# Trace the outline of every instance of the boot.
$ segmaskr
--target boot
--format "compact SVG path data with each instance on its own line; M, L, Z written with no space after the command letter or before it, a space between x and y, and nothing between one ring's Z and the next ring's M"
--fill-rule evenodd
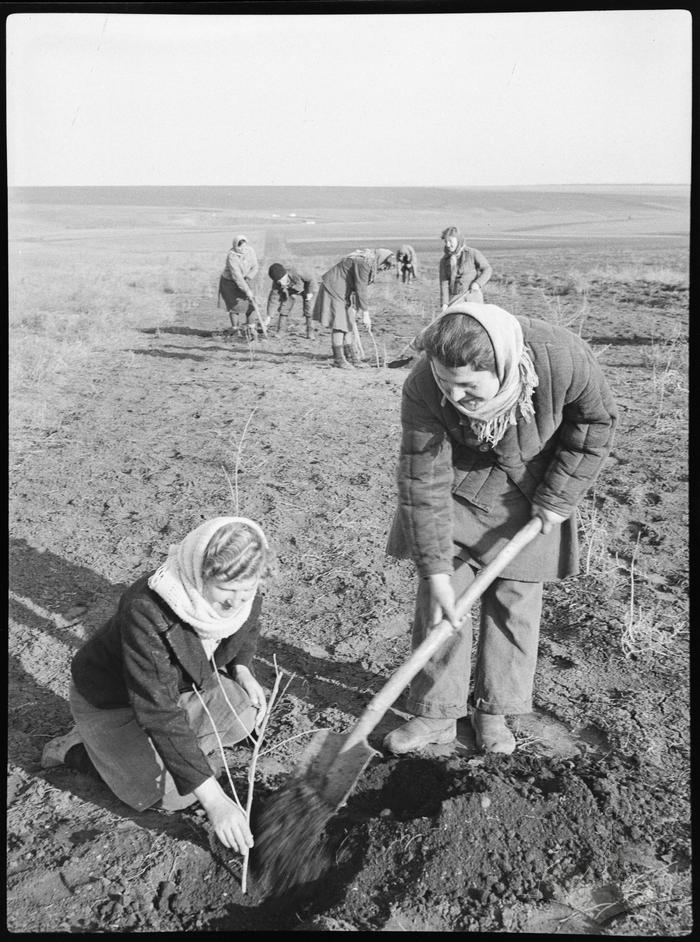
M509 755L514 751L516 743L513 735L506 725L504 715L492 715L475 709L471 715L471 724L475 734L476 744L478 749L485 752Z
M349 344L345 343L343 346L344 355L347 361L354 367L358 367L362 366L362 362L353 343Z
M315 336L312 324L312 321L310 317L305 318L306 322L306 339L311 339L311 340L315 339Z
M443 744L452 742L457 736L456 719L433 718L417 716L386 735L383 741L384 748L391 753L398 755L418 750L430 744Z
M279 334L283 334L288 332L288 319L287 315L280 315L278 319L277 332Z
M351 363L346 360L343 350L343 346L332 346L334 361L333 365L338 368L345 369L352 369L354 368Z

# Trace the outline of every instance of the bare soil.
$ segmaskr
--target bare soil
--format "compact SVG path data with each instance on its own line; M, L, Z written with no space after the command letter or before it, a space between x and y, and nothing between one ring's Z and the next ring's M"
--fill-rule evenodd
M569 320L594 346L617 395L621 417L619 436L599 481L582 508L584 573L546 589L534 714L512 720L519 746L510 758L478 755L465 720L457 743L401 759L382 755L372 761L343 808L328 824L305 882L284 895L264 897L254 878L243 896L240 859L210 839L201 814L133 813L95 779L63 767L43 772L39 762L44 742L71 726L66 698L70 657L80 642L108 616L125 585L150 568L200 519L238 508L264 525L276 550L276 573L265 588L264 635L255 670L271 687L276 663L295 679L271 719L256 788L256 807L285 783L314 729L347 730L408 651L415 578L410 564L386 559L383 550L393 511L401 386L408 366L392 364L435 306L437 255L425 259L423 280L405 287L386 275L376 285L374 340L364 331L365 367L352 372L331 368L329 336L307 342L297 309L289 336L247 344L228 335L225 312L209 297L181 292L173 321L160 329L146 322L130 333L123 351L95 354L77 376L62 379L46 394L61 398L61 422L14 444L10 457L10 587L7 926L12 932L316 930L482 931L664 935L691 932L687 590L687 449L684 396L688 289L662 282L593 280L578 294L567 273L603 266L683 265L687 244L620 241L603 246L593 242L556 249L516 248L488 253L497 273L486 298L520 314ZM369 738L374 747L403 717L400 700ZM246 751L232 758L234 781L245 792ZM631 604L640 631L626 647L622 643Z

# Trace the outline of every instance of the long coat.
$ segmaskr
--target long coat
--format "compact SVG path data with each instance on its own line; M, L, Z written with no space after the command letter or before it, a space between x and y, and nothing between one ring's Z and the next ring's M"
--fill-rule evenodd
M182 621L147 584L148 574L141 577L122 595L116 613L74 655L71 667L73 680L80 694L94 706L103 710L131 707L139 724L150 738L172 776L180 794L190 793L211 775L211 768L177 702L180 694L192 691L193 684L199 691L219 685L201 641L192 627ZM230 675L235 664L250 667L258 642L261 599L257 595L248 619L236 633L220 642L213 655L217 668Z
M356 251L343 258L321 277L321 287L314 306L313 319L332 329L347 331L353 329L346 310L351 307L366 311L369 307L369 286L374 282L377 270L377 258L374 250L366 249Z
M570 519L552 530L552 536L539 535L522 553L522 562L507 577L533 581L541 558L576 552L575 508L595 479L611 448L618 415L611 391L589 346L571 331L545 322L519 317L539 382L533 393L534 418L528 422L518 413L517 421L495 446L478 442L466 416L457 411L438 387L425 354L420 357L403 385L401 413L402 433L397 479L399 504L386 551L397 558L413 557L420 576L451 571L456 545L469 546L475 536L491 528L491 537L480 561L485 565L526 520L532 502ZM553 559L554 578L568 574L567 563ZM552 540L562 541L552 551ZM518 512L503 511L506 504Z

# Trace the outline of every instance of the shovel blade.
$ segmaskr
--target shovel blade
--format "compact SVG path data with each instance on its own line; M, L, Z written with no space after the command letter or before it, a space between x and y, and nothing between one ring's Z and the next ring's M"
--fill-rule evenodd
M369 745L365 738L346 749L348 735L334 732L330 730L319 730L311 739L300 760L298 771L323 801L334 808L338 808L344 804L357 781L372 758L381 754Z

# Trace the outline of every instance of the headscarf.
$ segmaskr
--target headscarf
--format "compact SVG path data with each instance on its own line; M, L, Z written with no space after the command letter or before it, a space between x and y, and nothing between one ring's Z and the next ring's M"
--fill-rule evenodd
M381 265L385 264L394 254L392 251L385 248L377 248L375 252L377 267L381 267Z
M167 559L148 580L149 587L155 591L185 623L191 626L202 641L209 656L220 640L233 634L248 620L254 600L254 594L240 609L224 614L218 613L203 595L204 585L202 567L205 550L214 534L223 526L230 523L244 524L259 535L264 547L268 549L268 543L264 533L257 523L247 518L222 516L206 521L192 531L179 543L170 546Z
M232 245L233 249L240 254L245 249L239 249L239 243L241 242L248 243L247 237L243 234L238 234L234 239Z
M431 363L431 369L437 385L443 393L442 404L448 399L456 410L468 418L471 426L480 441L495 445L503 436L509 426L517 424L516 414L518 410L527 423L535 415L532 403L533 392L539 381L523 338L522 328L515 317L496 305L458 300L450 305L438 317L456 313L466 314L474 318L488 333L495 354L495 373L499 382L499 389L495 396L469 410L462 402L455 402L442 386Z
M464 238L462 235L460 230L455 227L449 227L455 229L453 236L457 241L454 249L450 249L445 242L444 249L444 254L449 257L453 257L459 255L465 245Z

